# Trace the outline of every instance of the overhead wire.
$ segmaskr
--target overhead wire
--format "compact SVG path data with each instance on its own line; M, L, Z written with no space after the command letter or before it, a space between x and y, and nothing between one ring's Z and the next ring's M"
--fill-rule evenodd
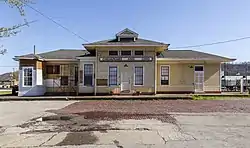
M171 49L178 49L193 48L198 47L209 46L213 45L222 44L233 42L235 42L243 40L250 39L250 36L248 36L246 37L239 38L228 40L215 42L202 44L196 45L184 46L176 47L168 48Z
M55 24L59 26L70 33L82 40L86 42L87 42L89 41L85 39L78 34L73 31L72 31L68 28L56 21L42 12L37 9L36 9L30 5L26 3L23 3L23 4L33 10L41 15L47 19L51 21Z

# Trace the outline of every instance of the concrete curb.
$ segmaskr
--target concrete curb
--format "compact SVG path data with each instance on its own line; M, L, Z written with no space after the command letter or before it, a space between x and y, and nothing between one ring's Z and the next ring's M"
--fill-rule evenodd
M50 96L32 97L23 97L11 96L1 97L0 95L0 101L66 101L73 100L71 101L89 100L172 100L183 99L183 100L190 99L188 100L192 99L192 96L75 96Z
M228 112L209 112L199 113L183 112L170 112L167 114L173 115L180 116L184 115L182 116L223 116L221 115L232 116L238 115L249 116L250 114L250 113L244 113Z

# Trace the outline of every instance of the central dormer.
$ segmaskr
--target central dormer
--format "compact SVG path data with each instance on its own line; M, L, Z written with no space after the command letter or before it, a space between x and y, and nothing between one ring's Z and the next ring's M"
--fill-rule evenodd
M138 38L138 36L139 34L127 28L123 30L116 34L116 38L118 42L129 42L133 41L135 42Z
M142 49L146 51L151 51L159 53L163 51L168 49L169 44L166 44L164 43L151 40L144 39L139 37L139 34L127 28L115 34L115 38L106 40L99 41L91 43L83 44L84 47L91 53L95 53L99 51L105 51L114 49L118 49L131 50L132 52L136 49Z

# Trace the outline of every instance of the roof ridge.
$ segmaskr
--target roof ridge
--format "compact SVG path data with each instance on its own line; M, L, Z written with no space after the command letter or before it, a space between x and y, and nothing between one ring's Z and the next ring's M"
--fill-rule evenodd
M85 49L83 49L58 49L61 50L78 50L76 51L80 50L78 51L83 50ZM55 51L56 51L56 50L55 49Z
M197 50L185 49L187 50L183 49L179 50L170 49L166 51L195 51Z

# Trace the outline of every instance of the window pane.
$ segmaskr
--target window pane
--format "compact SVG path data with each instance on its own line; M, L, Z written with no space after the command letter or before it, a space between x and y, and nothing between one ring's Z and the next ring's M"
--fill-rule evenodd
M60 74L60 65L48 65L47 64L46 69L47 74Z
M203 66L195 66L195 71L203 71Z
M161 85L169 85L169 81L167 80L161 80Z
M83 72L84 71L80 70L80 82L78 83L83 83Z
M68 76L62 76L61 79L61 85L63 86L64 85L68 85Z
M60 74L60 65L55 65L54 68L54 74Z
M117 85L117 67L109 67L109 83L110 87L112 85Z
M24 77L24 85L27 86L28 84L28 78L26 77Z
M131 55L131 51L121 51L121 55Z
M84 85L87 86L92 86L93 78L93 76L91 75L84 75Z
M111 56L114 55L118 55L118 51L109 51L109 55Z
M28 77L28 83L27 81L28 84L26 85L32 86L32 77Z
M32 69L30 67L28 70L28 76L31 76L32 78Z
M139 66L141 67L135 67L135 85L143 85L143 67Z
M24 76L27 76L27 71L28 73L27 69L24 69L23 73L24 71Z
M47 74L53 74L53 66L52 65L48 65L46 68Z
M143 55L143 51L135 51L135 55Z

